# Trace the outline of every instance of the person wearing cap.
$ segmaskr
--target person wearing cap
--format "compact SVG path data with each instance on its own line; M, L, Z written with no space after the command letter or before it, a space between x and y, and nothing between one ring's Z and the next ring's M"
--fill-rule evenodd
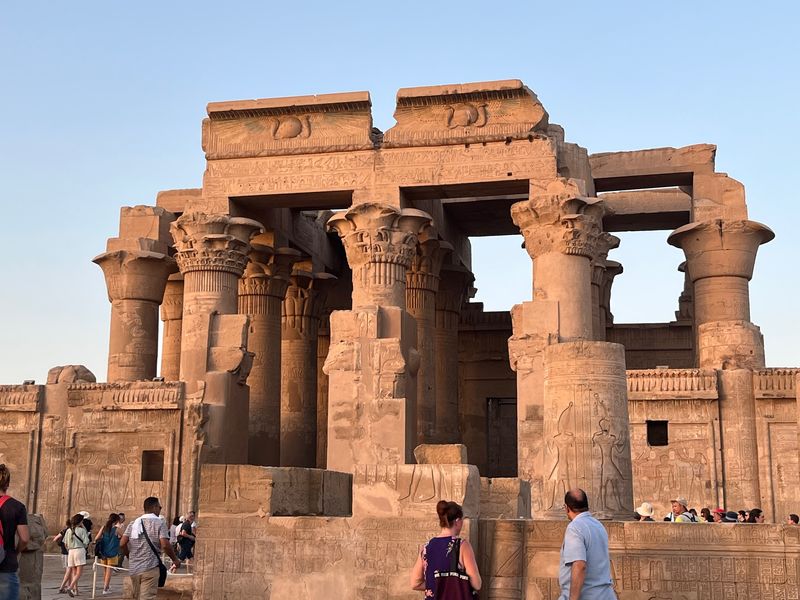
M736 511L727 511L721 522L724 523L739 523L738 519L739 515Z
M696 523L697 521L695 516L687 509L688 501L682 497L678 497L671 500L672 510L667 520L679 523Z
M651 503L647 502L643 502L640 506L635 509L636 514L639 515L639 521L655 522L652 517L654 513L654 509Z
M712 517L714 523L718 523L723 522L726 511L723 509L718 507L712 511Z

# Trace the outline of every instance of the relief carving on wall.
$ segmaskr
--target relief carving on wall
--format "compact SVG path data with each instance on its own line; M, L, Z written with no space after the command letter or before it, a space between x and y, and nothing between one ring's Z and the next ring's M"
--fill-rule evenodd
M454 129L458 127L468 127L473 126L477 128L481 128L485 126L488 120L487 104L483 103L478 105L471 103L463 103L452 106L447 106L445 111L446 119L446 124L449 129Z

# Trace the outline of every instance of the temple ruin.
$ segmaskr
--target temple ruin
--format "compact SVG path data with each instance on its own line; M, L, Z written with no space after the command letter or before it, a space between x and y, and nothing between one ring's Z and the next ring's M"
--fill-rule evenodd
M153 206L122 207L118 234L94 260L105 274L111 311L107 383L77 365L53 368L46 383L0 386L0 458L16 472L14 493L45 519L52 532L75 511L139 513L143 497L157 495L169 516L196 507L201 525L194 598L418 598L408 587L408 573L420 544L437 531L434 505L441 497L462 503L485 580L485 598L556 599L558 555L564 528L563 491L576 486L587 489L594 514L608 521L615 582L621 600L735 598L785 600L800 595L800 529L781 525L787 513L799 511L797 369L766 368L762 334L750 318L748 287L759 246L775 237L769 228L748 218L743 184L714 168L714 145L593 154L566 139L533 92L518 80L400 89L391 129L374 129L368 92L210 103L201 131L207 164L201 188L160 192ZM622 231L670 230L669 243L685 252L685 285L672 322L623 324L613 318L613 281L625 267L611 258ZM473 297L470 237L518 235L533 264L531 299L505 312L487 312ZM763 508L769 525L699 526L631 522L635 505L650 500L662 517L677 494L696 507Z

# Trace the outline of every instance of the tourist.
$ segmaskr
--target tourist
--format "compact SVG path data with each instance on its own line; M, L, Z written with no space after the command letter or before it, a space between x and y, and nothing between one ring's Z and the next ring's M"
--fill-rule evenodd
M688 503L686 499L678 496L677 498L670 500L672 508L671 512L665 520L666 520L678 523L693 523L697 522L697 518L688 510L687 505Z
M725 515L726 511L719 507L713 510L712 517L714 523L718 523L723 522Z
M787 524L790 525L797 525L800 521L800 517L796 514L792 513L788 515Z
M654 522L652 516L654 513L654 509L651 503L647 502L642 502L642 504L634 510L638 517L637 520L645 522Z
M126 517L124 512L118 512L119 520L117 524L117 535L121 538L127 526L126 521ZM123 562L125 557L121 551L118 557L118 563L116 566L120 568L123 566Z
M709 523L715 522L714 521L709 507L703 507L700 512L701 515L700 522Z
M411 574L411 585L413 590L424 591L426 598L436 598L437 572L450 572L451 562L449 554L454 547L458 547L459 557L459 568L468 576L470 585L475 591L480 590L482 582L473 549L468 540L459 538L463 525L463 509L458 503L441 500L436 507L441 529L439 535L432 538L425 544L421 548Z
M587 494L582 489L573 489L565 494L565 511L570 522L566 529L560 555L559 582L561 589L559 600L577 600L581 598L596 600L616 600L610 569L610 559L608 547L608 535L602 524L590 514Z
M746 522L749 523L764 523L765 519L763 512L760 508L754 508L749 511L748 518Z
M727 511L724 517L721 522L726 523L738 523L739 515L734 511Z
M103 570L103 595L110 593L110 581L113 568L117 566L119 553L120 539L117 532L117 528L119 521L119 515L115 513L111 513L107 521L95 538L95 553L100 563L106 566Z
M144 514L128 525L121 539L120 551L129 557L129 565L132 588L132 597L136 600L155 600L157 595L160 557L159 548L171 558L176 568L180 566L180 562L169 543L169 534L166 526L159 516L162 507L158 499L154 497L148 497L143 504Z
M747 522L748 516L748 515L747 511L743 510L739 510L738 513L738 521L741 522Z
M0 522L2 546L6 557L0 564L0 600L18 600L20 592L20 585L18 573L18 556L27 546L30 540L30 536L27 521L27 513L25 505L7 494L11 479L11 473L5 464L0 464Z
M180 528L182 521L182 517L175 517L169 529L169 538L170 544L177 555L178 549L178 532Z
M70 575L67 586L67 593L72 597L78 595L78 582L82 574L83 568L86 563L87 549L90 543L90 538L88 533L83 524L84 517L79 512L70 519L70 525L65 534L64 541L68 551L68 567L70 571Z
M68 550L64 542L64 537L71 524L71 520L67 519L65 526L60 533L53 537L53 541L58 544L58 545L61 550L62 558L62 562L64 569L64 575L59 589L59 593L66 593L69 581L71 575L71 571L68 565Z
M196 539L192 529L192 524L195 515L194 511L189 511L186 517L180 526L177 537L178 547L178 556L182 562L185 562L188 570L190 566L190 562L193 557L193 550Z

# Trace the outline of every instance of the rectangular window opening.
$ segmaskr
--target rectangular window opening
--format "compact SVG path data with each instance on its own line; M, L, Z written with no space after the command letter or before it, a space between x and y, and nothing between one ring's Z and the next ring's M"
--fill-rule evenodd
M141 481L163 481L164 471L164 450L146 450L142 452L141 469Z
M668 421L664 420L646 420L647 432L647 442L649 446L668 446Z

